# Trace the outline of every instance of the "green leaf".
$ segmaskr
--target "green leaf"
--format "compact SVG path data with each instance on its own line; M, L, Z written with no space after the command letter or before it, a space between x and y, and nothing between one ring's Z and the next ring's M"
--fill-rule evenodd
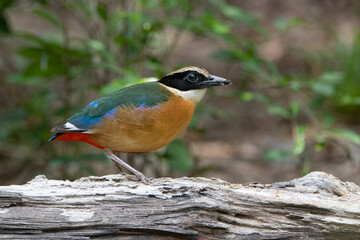
M255 16L251 14L246 12L240 8L229 4L228 5L226 1L220 0L210 0L209 2L216 7L216 9L226 17L233 21L231 22L237 23L241 22L251 27L259 33L265 35L266 32L264 28L262 28L260 24L258 22Z
M331 97L335 95L336 93L335 88L343 82L343 73L335 71L331 71L333 72L327 72L323 74L320 78L315 81L311 83L311 87L314 92L327 97Z
M1 0L0 3L0 12L2 12L13 5L16 1L14 0Z
M34 61L31 63L27 65L23 72L24 76L29 77L40 77L49 78L61 75L64 75L66 71L66 67L59 57L57 60L54 56L48 58L43 58L38 61Z
M290 151L282 149L275 149L275 148L267 151L264 156L264 159L268 161L276 161L274 162L282 161L287 158L291 157L292 155L292 153Z
M37 85L41 83L42 82L40 78L38 77L34 77L24 76L23 74L19 74L15 73L16 74L11 74L6 77L6 81L11 83L24 84L33 85Z
M233 19L237 21L252 22L256 21L255 20L255 17L245 12L241 9L240 8L228 5L222 5L222 8L219 10L225 15L231 19Z
M201 21L205 24L206 28L205 30L210 30L214 32L214 33L218 35L222 35L230 33L230 26L229 26L218 19L214 16L212 12L208 11L207 11L202 15Z
M298 114L300 109L300 105L296 102L291 102L289 108L289 112L292 117L296 117Z
M275 104L270 104L267 108L268 113L272 115L279 116L286 119L289 117L289 113L286 109L279 105Z
M250 92L243 92L240 96L240 98L244 101L250 101L254 99L254 94Z
M105 51L106 49L106 45L100 41L94 40L88 40L84 42L86 45L88 47L94 50L99 51Z
M298 156L304 152L306 144L305 139L306 126L302 125L297 125L295 128L295 135L296 133L295 139L294 154Z
M35 8L37 9L32 10L33 13L48 21L50 23L54 25L55 27L60 29L61 27L61 23L57 16L53 13L45 9L39 8Z
M213 53L213 57L220 60L223 60L231 62L232 61L243 60L245 55L241 49L230 49L232 50L226 49L220 49Z
M318 110L322 108L322 107L325 103L326 98L324 96L320 95L316 95L311 99L310 106L312 110Z
M22 32L16 31L16 36L20 37L33 43L35 46L40 47L47 50L47 51L52 50L57 50L55 51L63 52L65 48L62 42L62 38L64 37L56 33L49 35L38 35L26 32Z
M183 173L184 173L190 170L193 166L193 161L188 148L185 144L181 139L176 139L173 141L167 146L166 151L164 156L166 157L167 161L170 166L170 168L178 172Z
M348 140L358 145L360 145L360 135L353 131L348 129L330 129L326 131L331 134Z
M316 143L314 147L314 150L318 152L320 152L324 149L326 141L326 137L322 134L319 134L315 136L315 139Z
M0 32L3 33L7 34L11 33L10 27L5 16L0 13Z
M254 100L255 100L262 103L269 105L271 104L271 99L267 96L261 93L253 93L253 96Z
M334 95L335 91L335 90L334 86L328 83L321 81L316 81L311 84L311 87L314 92L319 94L322 95L329 97Z
M22 48L18 50L18 54L29 59L39 60L44 52L44 50L40 48L34 47L25 47L27 48Z
M331 71L323 74L320 78L321 81L326 82L333 85L338 85L342 83L343 81L344 74L342 72L336 71Z
M11 31L10 26L8 22L5 14L5 10L12 6L16 1L14 0L1 0L0 3L0 33L4 33L7 34L11 33Z
M321 114L321 118L322 122L323 123L325 128L329 128L334 124L335 120L335 119L334 115L328 112L324 112Z
M102 3L103 2L98 2L97 11L98 15L100 16L102 20L106 21L108 20L108 16L106 4Z

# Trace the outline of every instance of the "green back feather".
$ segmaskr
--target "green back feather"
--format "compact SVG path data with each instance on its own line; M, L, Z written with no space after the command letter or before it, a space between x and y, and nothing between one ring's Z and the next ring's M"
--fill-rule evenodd
M153 107L159 104L159 103L167 101L172 93L165 88L161 86L158 82L147 82L134 85L121 89L99 99L91 103L79 112L70 117L67 121L70 122L76 126L81 129L87 129L101 120L103 115L112 111L119 107L126 106L134 106Z

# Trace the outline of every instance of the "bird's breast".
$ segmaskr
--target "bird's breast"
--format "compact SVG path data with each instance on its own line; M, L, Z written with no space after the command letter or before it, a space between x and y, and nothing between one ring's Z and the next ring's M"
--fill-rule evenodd
M195 103L173 94L167 101L151 107L137 106L131 106L121 107L117 109L115 114L110 117L104 118L92 131L92 139L100 145L115 151L124 152L149 152L161 148L170 142L180 134L187 126L190 122L194 112L195 107Z

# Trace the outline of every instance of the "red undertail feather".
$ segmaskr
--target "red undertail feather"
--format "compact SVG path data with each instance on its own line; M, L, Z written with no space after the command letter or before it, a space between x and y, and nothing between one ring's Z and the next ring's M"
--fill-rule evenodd
M87 143L92 145L98 148L103 149L104 149L104 147L98 144L93 140L90 135L85 133L79 132L68 132L59 135L53 139L51 140L56 141L79 141Z

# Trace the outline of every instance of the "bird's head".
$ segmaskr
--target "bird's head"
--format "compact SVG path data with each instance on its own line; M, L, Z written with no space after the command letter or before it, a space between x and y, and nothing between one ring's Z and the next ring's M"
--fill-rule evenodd
M200 101L204 94L207 88L214 86L219 86L230 85L231 83L229 80L209 74L209 72L203 68L191 66L189 67L185 67L172 72L160 79L159 82L170 88L174 91L179 95L189 100L196 102Z

